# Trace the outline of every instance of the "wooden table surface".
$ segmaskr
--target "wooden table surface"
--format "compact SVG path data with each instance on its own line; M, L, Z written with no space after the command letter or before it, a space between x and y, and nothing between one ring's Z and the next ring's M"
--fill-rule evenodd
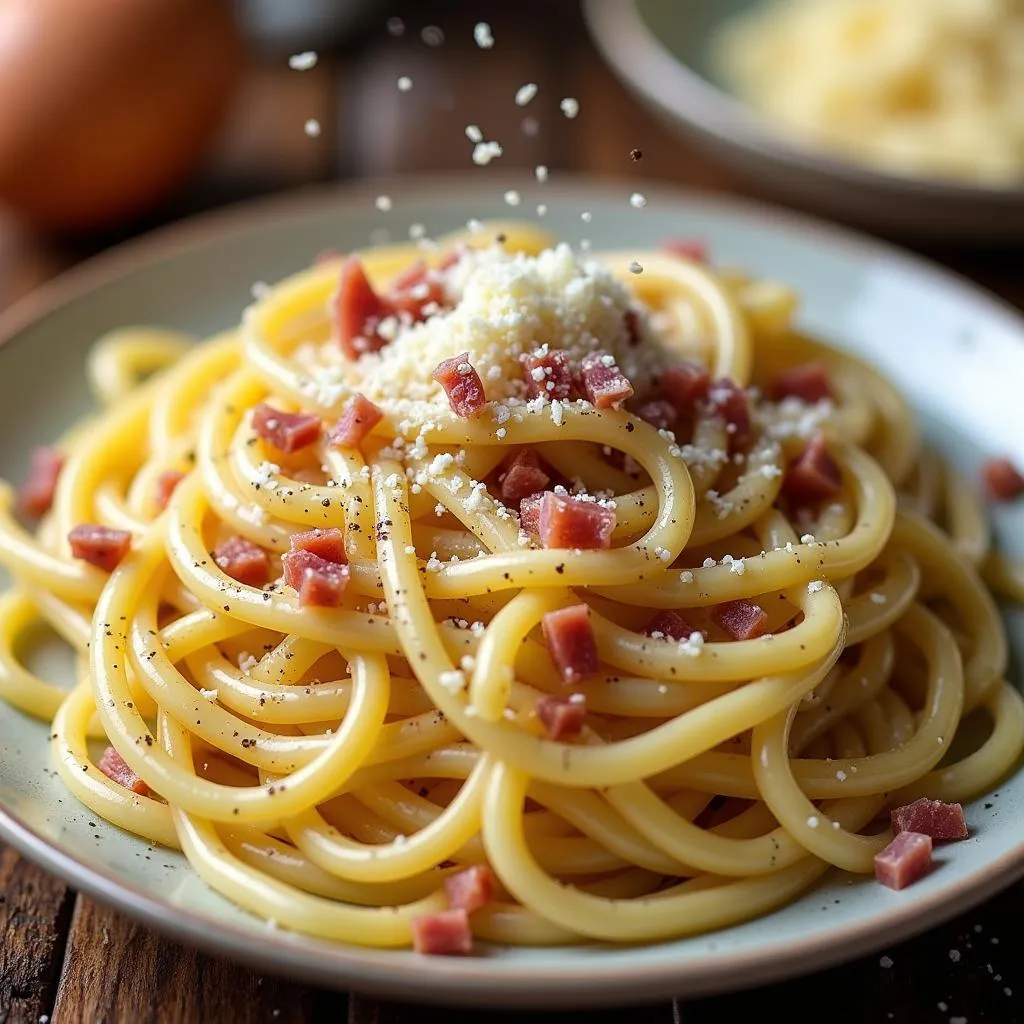
M744 190L692 151L639 106L606 70L587 39L574 4L524 0L501 4L473 3L407 3L393 8L409 25L403 37L391 37L380 19L321 59L312 72L289 72L284 54L254 56L234 114L205 172L155 215L117 237L231 200L306 183L408 171L470 169L463 126L477 121L505 147L501 170L547 164L553 173L572 171L622 179L656 179L720 191ZM350 1021L365 1024L393 1024L424 1019L426 1010L290 983L179 945L72 891L0 845L0 1024L19 1022L256 1022ZM699 1023L764 1014L792 1022L1024 1022L1024 885L1018 884L994 900L925 935L845 966L781 984L702 1000L575 1014L531 1014L532 1019ZM45 279L118 238L43 239L9 219L0 221L0 305L8 304ZM1024 250L948 248L932 244L921 250L1024 308ZM511 102L516 89L532 80L549 101L522 111ZM473 45L472 24L487 15L498 43L487 53ZM577 96L581 113L573 123L562 118L551 99ZM427 47L418 32L426 24L438 24L447 36L442 47ZM302 125L313 116L324 126L318 139L306 137ZM399 95L394 82L403 73L415 79L413 91ZM485 1019L482 1014L446 1010L449 1022ZM523 113L539 118L536 136L521 131ZM634 146L644 153L638 164L628 158Z

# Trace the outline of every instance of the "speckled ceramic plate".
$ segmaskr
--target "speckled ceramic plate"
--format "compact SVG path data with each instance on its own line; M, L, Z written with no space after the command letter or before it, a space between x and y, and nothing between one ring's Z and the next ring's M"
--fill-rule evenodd
M939 869L903 893L835 872L799 901L763 919L705 936L641 947L585 945L567 949L491 949L469 959L421 958L408 951L378 951L322 942L270 929L210 891L176 853L156 849L97 820L65 793L50 769L46 726L0 705L0 836L72 885L167 933L214 951L324 984L386 992L393 997L495 1005L585 1005L732 989L819 968L882 947L962 911L1024 874L1024 772L969 808L972 839L943 848ZM809 221L753 205L647 188L647 209L630 208L629 188L574 182L544 186L548 228L575 242L585 233L596 246L655 245L669 235L707 238L716 259L793 283L806 299L801 317L808 327L880 365L912 397L935 440L971 472L982 452L1004 451L1024 462L1024 418L1018 389L1024 377L1024 322L1008 309L951 275L879 244ZM0 476L18 479L32 444L48 440L89 408L83 365L89 344L103 331L127 323L150 322L203 334L236 322L256 280L272 281L306 264L321 248L364 246L374 228L423 223L432 234L456 227L471 217L508 216L500 196L509 183L481 173L472 179L393 182L250 205L165 231L95 260L24 301L0 320L0 407L7 429L0 433ZM1024 509L1017 507L997 523L1003 544L1024 543ZM1024 654L1024 614L1009 618L1018 659ZM375 211L372 196L387 191L394 209L386 216ZM526 210L539 198L540 187L523 188ZM51 664L51 678L71 673Z

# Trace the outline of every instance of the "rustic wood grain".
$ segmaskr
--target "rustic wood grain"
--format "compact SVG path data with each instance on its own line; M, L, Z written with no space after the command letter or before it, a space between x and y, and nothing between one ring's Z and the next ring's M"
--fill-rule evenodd
M11 849L0 846L0 1022L6 1024L35 1023L49 1010L64 950L64 938L70 917L73 897L63 884L23 860Z
M827 1019L830 1024L857 1024L892 1021L913 1024L946 1024L957 1016L968 1021L1018 1022L1024 1020L1024 938L1018 925L1024 914L1024 885L1017 884L992 901L912 940L845 965L775 985L685 1004L681 1014L685 1024L717 1024L721 1021L749 1019L759 1015L782 1017L790 1024L814 1024Z
M167 939L90 900L78 898L67 943L67 951L52 1018L53 1024L75 1024L86 1021L107 1024L207 1024L298 1024L345 1019L345 996L285 981L207 955Z
M666 1002L651 1006L568 1012L544 1012L456 1009L433 1010L422 1007L352 995L349 1002L348 1024L409 1024L420 1021L444 1019L444 1024L474 1024L485 1020L490 1024L514 1024L528 1020L533 1024L627 1024L673 1024L675 1019L672 1005Z

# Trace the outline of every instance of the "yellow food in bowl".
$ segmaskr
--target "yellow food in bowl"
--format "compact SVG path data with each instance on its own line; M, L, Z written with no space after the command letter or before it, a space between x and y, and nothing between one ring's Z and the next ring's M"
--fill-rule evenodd
M715 40L714 60L720 75L737 94L783 130L805 142L896 174L960 180L993 186L1009 186L1024 182L1024 2L1020 0L782 0L763 4L727 22Z

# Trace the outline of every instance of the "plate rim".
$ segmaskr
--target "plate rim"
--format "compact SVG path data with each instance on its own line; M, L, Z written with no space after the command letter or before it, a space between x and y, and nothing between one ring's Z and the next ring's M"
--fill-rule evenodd
M823 947L809 937L739 953L708 952L678 965L667 952L650 964L564 963L554 966L514 963L493 958L433 958L417 971L391 962L396 952L280 935L252 917L259 942L247 930L210 915L160 899L111 872L93 867L37 832L12 810L0 803L0 837L27 858L83 892L162 933L214 953L295 978L333 987L390 994L427 1002L483 1006L568 1008L653 1001L679 995L689 998L781 980L849 961L911 937L974 906L1024 876L1024 840L970 875L908 905L888 910L882 930L875 919L842 925ZM455 199L470 204L475 197L496 195L506 180L522 184L520 175L433 174L382 178L310 188L233 204L160 228L94 256L29 293L0 314L0 358L7 344L47 316L91 292L131 276L133 272L213 242L321 210L337 216L386 189L408 199ZM1024 340L1024 316L1009 303L957 273L885 241L802 214L753 200L629 179L650 198L707 209L727 217L748 219L811 244L825 239L864 258L895 260L1002 319ZM545 195L607 200L623 180L565 175L545 188Z
M901 196L962 205L982 204L992 209L1009 206L1015 208L1024 204L1024 184L999 187L933 177L896 174L843 158L813 145L802 145L773 128L747 103L705 78L678 57L656 36L640 13L639 0L581 0L584 18L594 43L625 84L663 112L723 144L749 151L799 171ZM657 81L667 74L670 88Z

